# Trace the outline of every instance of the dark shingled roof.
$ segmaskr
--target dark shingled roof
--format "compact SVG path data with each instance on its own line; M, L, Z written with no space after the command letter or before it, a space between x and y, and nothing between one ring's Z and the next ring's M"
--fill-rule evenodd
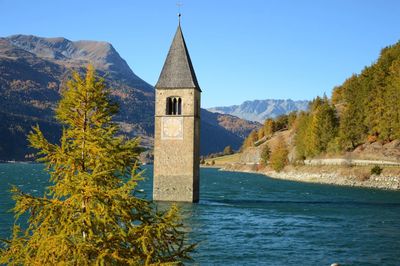
M158 88L195 88L201 91L199 86L197 80L191 61L186 45L182 32L180 25L179 24L165 62L158 81L155 87Z

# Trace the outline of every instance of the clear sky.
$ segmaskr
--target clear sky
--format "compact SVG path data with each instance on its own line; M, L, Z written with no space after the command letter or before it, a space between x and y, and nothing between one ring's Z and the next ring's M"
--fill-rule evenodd
M381 48L396 43L400 38L400 0L394 0L213 0L181 0L182 28L200 85L203 91L202 106L207 107L239 104L245 100L273 98L278 99L310 99L325 92L329 97L333 87L340 84L353 73L358 73L377 59ZM135 73L152 85L156 83L177 26L177 0L92 0L0 0L0 37L16 34L29 34L47 37L65 37L71 40L98 40L111 42Z

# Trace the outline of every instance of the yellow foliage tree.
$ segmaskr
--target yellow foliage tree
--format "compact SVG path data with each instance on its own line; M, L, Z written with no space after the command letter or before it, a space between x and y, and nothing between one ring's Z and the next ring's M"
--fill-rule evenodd
M25 193L14 187L12 196L16 201L15 211L16 219L12 236L0 250L0 264L25 265L142 265L168 263L174 263L189 258L188 254L195 246L188 245L175 206L164 213L156 212L150 202L134 195L138 181L142 179L137 164L137 156L141 150L138 146L139 139L128 140L117 136L120 127L112 121L112 116L119 108L109 100L109 94L103 79L96 77L94 67L88 67L86 76L82 77L77 73L73 73L73 79L69 81L56 111L58 121L64 125L60 144L53 144L48 142L37 126L29 136L30 145L39 150L40 161L46 165L52 185L48 189L43 197L36 197ZM21 227L19 217L25 214L29 215L27 227Z
M273 150L270 156L269 164L275 171L280 172L288 163L288 149L285 140L280 136L277 144Z

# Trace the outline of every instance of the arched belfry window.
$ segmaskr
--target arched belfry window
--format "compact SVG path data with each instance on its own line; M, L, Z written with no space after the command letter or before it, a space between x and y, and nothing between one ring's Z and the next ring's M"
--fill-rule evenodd
M169 96L169 98L167 98L167 107L166 114L171 115L173 111L172 108L172 100Z
M181 115L182 113L182 99L179 97L168 97L166 103L166 114L169 115Z
M182 113L182 102L181 98L178 98L178 103L177 108L178 106L177 113L179 115L183 114Z
M177 100L175 97L173 100L173 106L172 110L173 108L173 113L171 114L176 115L177 113Z

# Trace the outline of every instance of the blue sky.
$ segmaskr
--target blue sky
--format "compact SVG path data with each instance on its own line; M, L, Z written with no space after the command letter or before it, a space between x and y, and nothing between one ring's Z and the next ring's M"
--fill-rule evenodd
M182 28L203 94L202 107L238 104L246 100L273 98L311 99L324 93L330 95L333 87L340 84L353 73L358 73L377 59L382 48L400 41L400 0L291 0L213 0L182 0ZM177 1L167 0L132 0L98 1L82 0L0 0L0 37L15 34L29 34L47 37L65 37L71 40L98 40L111 42L136 74L152 85L156 83L177 26Z

